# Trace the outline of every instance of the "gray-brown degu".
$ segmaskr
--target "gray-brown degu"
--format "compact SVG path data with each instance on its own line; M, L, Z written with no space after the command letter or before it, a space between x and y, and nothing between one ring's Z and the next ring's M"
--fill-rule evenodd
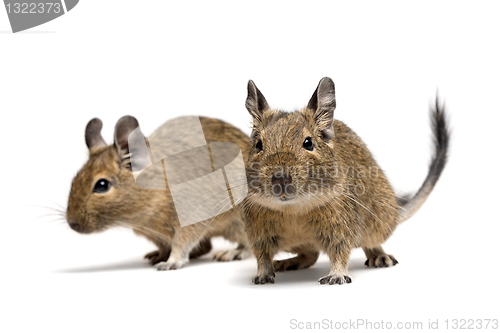
M326 77L321 80L306 107L299 111L287 112L271 109L263 95L253 82L249 80L246 107L253 118L252 145L246 165L249 192L243 204L247 235L258 263L257 275L252 279L255 284L274 283L275 272L307 268L315 263L321 251L329 256L331 267L327 275L319 279L319 284L342 284L352 282L346 269L352 248L361 247L366 255L366 265L372 267L389 267L398 263L394 256L386 254L382 246L399 224L412 216L424 202L435 185L446 163L449 137L444 109L437 102L431 113L434 147L434 152L427 177L418 192L410 198L397 197L384 174L361 139L348 126L334 118L336 103L334 83L330 78ZM287 260L272 260L279 251L287 251L297 255Z
M161 171L161 182L167 188L163 189L151 189L138 186L132 172L131 161L134 157L129 148L129 136L137 128L140 132L138 120L131 116L124 116L116 124L113 144L107 144L101 135L102 123L97 117L86 124L85 139L89 152L89 158L74 178L69 196L66 217L70 227L80 233L87 234L101 231L117 226L132 228L136 234L144 236L156 245L158 249L146 255L146 259L159 270L171 270L178 269L186 265L190 258L195 258L207 253L212 249L211 237L221 236L238 244L238 248L214 253L214 259L220 261L237 260L247 258L251 253L245 234L244 223L239 209L231 209L212 218L182 227L178 218L178 210L174 203L171 191ZM206 142L228 142L237 144L241 149L243 156L247 156L250 144L248 137L236 127L220 120L203 117L198 117ZM172 140L181 148L188 145L197 124L184 120L188 117L181 117L169 121L179 134L164 133L165 126L160 127L148 139L155 139L160 146L155 148L163 152L161 145L169 145ZM185 164L181 171L193 179L193 173L200 171L192 166L201 161L185 159ZM157 173L145 177L154 179ZM218 190L227 191L225 183L223 188ZM215 190L205 194L212 196ZM163 140L171 135L171 140ZM214 207L218 212L221 207Z

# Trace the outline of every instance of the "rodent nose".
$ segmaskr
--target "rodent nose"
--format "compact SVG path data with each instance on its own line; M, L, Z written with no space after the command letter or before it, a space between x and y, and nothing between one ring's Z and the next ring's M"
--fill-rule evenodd
M80 224L76 223L71 223L69 224L72 229L78 232L82 229L81 228Z
M288 175L279 174L275 174L272 178L272 184L275 185L285 186L293 182L290 176Z

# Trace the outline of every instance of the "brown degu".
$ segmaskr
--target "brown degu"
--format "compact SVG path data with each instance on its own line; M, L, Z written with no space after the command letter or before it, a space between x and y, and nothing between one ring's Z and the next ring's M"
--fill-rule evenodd
M252 279L255 284L275 283L275 272L308 268L316 262L321 251L327 254L331 264L329 273L318 280L320 284L337 284L352 283L347 270L348 259L353 248L361 247L366 255L365 265L372 267L389 267L398 263L395 257L385 252L381 245L388 239L399 224L412 216L422 205L435 185L446 163L449 137L444 109L437 102L431 113L434 147L434 152L427 177L418 192L410 197L398 197L362 140L347 125L333 118L336 105L334 82L326 76L321 80L306 107L299 111L285 112L270 108L265 98L253 82L249 80L246 107L253 118L252 145L247 162L247 180L249 192L242 206L245 213L247 235L258 263L257 276ZM297 256L284 260L272 260L279 251L287 251Z
M138 122L133 116L124 116L115 125L114 144L107 145L101 135L102 123L97 117L88 123L85 133L85 139L89 152L89 159L73 179L67 208L66 217L70 227L79 233L86 234L102 231L113 226L121 226L131 228L138 234L144 236L158 246L158 250L148 254L144 257L159 270L169 270L182 268L191 258L196 258L209 252L212 248L210 237L221 236L238 244L237 248L216 253L214 259L220 261L243 259L251 254L244 228L244 223L239 210L232 208L210 219L181 227L170 189L161 171L162 181L166 189L151 189L138 186L130 165L134 157L129 148L129 136L135 129L142 138ZM203 131L206 142L224 142L237 143L243 156L247 156L250 146L250 141L244 133L235 127L219 120L202 117L195 117ZM187 143L194 129L185 125L184 117L175 119L172 127L177 133L173 139L177 148L182 149L183 143ZM199 161L187 161L181 168L187 172ZM158 134L158 129L149 138ZM170 133L160 133L164 137Z

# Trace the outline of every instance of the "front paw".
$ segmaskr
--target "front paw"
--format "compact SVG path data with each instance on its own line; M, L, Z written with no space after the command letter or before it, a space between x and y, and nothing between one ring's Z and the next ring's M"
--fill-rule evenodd
M332 285L337 284L341 285L345 283L348 284L352 282L351 277L347 275L339 274L332 274L334 275L330 275L320 278L319 281L320 284L328 284Z
M169 257L170 253L171 252L166 253L158 251L154 251L147 254L146 254L144 258L149 261L152 266L153 266L163 261L167 261Z
M274 284L275 280L274 281L275 276L274 272L272 275L259 275L253 278L252 281L255 284L264 284L269 283Z
M181 268L188 262L186 261L172 261L169 260L158 263L154 267L159 271L176 270Z
M376 256L368 258L365 262L365 265L369 267L376 267L374 268L387 267L394 266L399 263L398 262L395 258L395 257L391 255L384 254L382 255Z

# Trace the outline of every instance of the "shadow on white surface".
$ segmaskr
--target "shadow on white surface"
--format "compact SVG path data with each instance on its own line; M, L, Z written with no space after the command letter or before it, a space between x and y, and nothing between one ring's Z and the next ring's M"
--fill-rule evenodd
M117 263L103 264L89 266L69 268L67 269L55 270L54 273L61 273L65 274L78 273L84 273L107 272L114 271L137 270L149 268L150 269L152 268L146 261L134 260L118 262Z
M140 270L149 269L147 270L157 271L154 267L149 264L147 260L135 259L125 261L107 264L100 264L88 266L78 267L56 270L52 271L55 273L69 274L76 273L87 273L110 272L117 271ZM202 266L206 264L217 264L217 262L211 260L211 256L207 256L202 258L192 259L182 270L192 267ZM158 272L164 274L169 272Z

